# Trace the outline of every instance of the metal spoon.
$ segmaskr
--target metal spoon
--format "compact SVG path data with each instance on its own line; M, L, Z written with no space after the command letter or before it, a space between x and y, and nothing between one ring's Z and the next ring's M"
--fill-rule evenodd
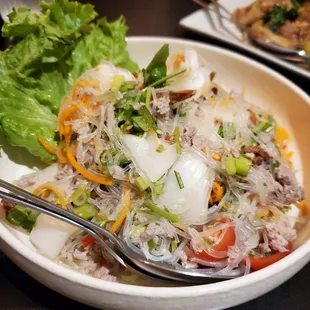
M271 42L267 42L258 38L254 36L249 32L248 31L247 35L250 41L264 49L269 51L275 53L277 56L292 62L305 63L310 63L310 56L307 55L306 51L301 49L299 50L283 47L275 44Z
M201 269L184 269L180 264L174 265L162 262L155 262L147 260L143 254L138 248L135 250L131 248L117 236L111 233L105 229L70 212L19 188L5 181L0 179L0 186L11 192L11 193L0 191L0 198L25 207L36 210L45 214L59 219L76 226L91 235L121 264L126 267L129 266L143 273L157 278L180 281L190 283L208 283L221 280L230 279L244 275L244 265L227 273L215 272L211 268Z

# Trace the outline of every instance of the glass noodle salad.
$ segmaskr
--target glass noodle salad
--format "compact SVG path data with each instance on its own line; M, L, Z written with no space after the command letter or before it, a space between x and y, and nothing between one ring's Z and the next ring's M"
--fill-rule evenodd
M59 136L58 147L54 148L42 136L37 137L48 152L57 156L57 162L44 169L25 176L16 181L17 185L115 233L128 245L143 253L148 260L182 265L186 268L211 268L216 272L228 273L235 268L242 266L245 273L263 268L280 260L292 251L292 243L296 237L295 223L298 216L306 212L303 188L298 184L290 158L293 154L288 149L289 133L275 121L273 116L246 101L243 95L234 91L229 92L216 83L216 75L194 49L186 49L169 56L169 46L164 44L147 67L140 72L133 72L116 67L112 63L104 62L84 73L76 82L61 104L58 115L57 128ZM97 244L94 238L72 226L49 217L2 201L8 221L29 231L31 241L41 253L81 272L99 278L120 282L119 267Z

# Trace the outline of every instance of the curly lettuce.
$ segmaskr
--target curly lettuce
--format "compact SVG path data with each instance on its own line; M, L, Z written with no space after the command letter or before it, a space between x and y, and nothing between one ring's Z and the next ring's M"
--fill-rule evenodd
M38 157L45 162L50 162L56 159L54 155L47 152L37 139L39 134L55 148L57 145L56 123L59 106L62 99L74 82L84 71L97 65L103 60L111 61L116 65L135 71L139 70L137 65L131 60L127 51L125 38L127 30L127 26L123 17L110 23L104 18L94 23L97 13L92 5L65 0L57 0L51 3L41 2L41 13L37 14L29 9L21 8L9 14L9 22L4 24L2 31L2 36L10 38L11 44L8 49L0 53L0 128L7 138L11 145L24 147L32 154Z

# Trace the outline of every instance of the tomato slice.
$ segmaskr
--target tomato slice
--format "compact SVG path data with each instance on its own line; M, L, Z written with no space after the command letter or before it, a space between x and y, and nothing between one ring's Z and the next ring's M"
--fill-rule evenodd
M221 252L227 251L229 247L234 245L235 241L235 234L234 229L233 227L229 227L223 231L222 232L223 236L220 242L216 244L212 247L212 250L216 251ZM206 251L203 251L199 253L195 253L195 257L202 260L213 261L219 261L226 257L221 258L209 255ZM228 218L222 218L219 222L226 223L232 221Z
M251 269L255 270L259 270L264 268L280 260L291 253L292 251L292 244L290 241L287 246L288 251L286 252L277 252L269 256L261 257L249 256L250 261L251 265Z
M93 236L89 235L86 236L86 237L82 239L82 244L85 249L86 247L94 242L95 242L95 238Z

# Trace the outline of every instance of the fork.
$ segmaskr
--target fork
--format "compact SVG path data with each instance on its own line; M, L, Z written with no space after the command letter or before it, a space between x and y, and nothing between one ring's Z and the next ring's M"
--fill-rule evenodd
M178 264L174 265L163 262L154 262L146 259L143 253L139 250L131 247L119 237L116 235L90 221L84 219L43 199L36 196L1 179L0 180L0 186L11 193L8 193L0 190L0 198L13 203L35 210L64 221L78 227L94 237L105 250L120 263L126 267L130 267L140 272L152 277L190 283L208 283L228 279L232 279L243 275L245 268L243 264L226 274L219 271L208 268L202 269L187 269Z

